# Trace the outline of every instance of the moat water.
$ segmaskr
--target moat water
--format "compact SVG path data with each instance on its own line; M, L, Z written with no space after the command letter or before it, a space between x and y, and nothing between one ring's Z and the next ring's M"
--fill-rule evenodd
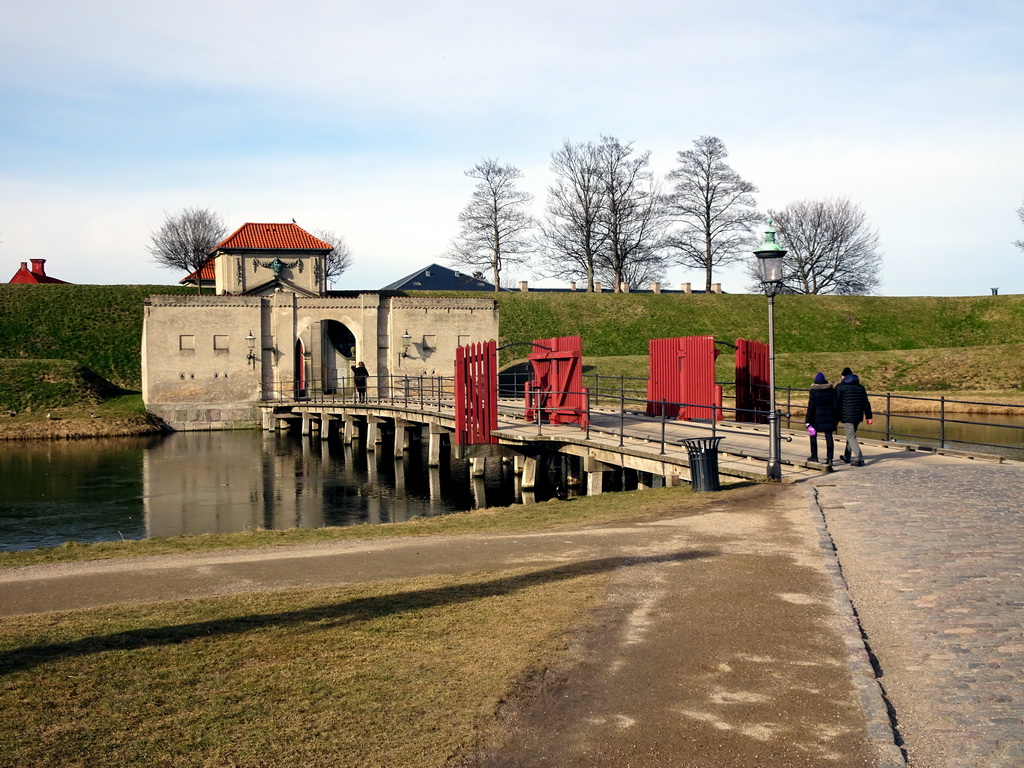
M0 550L16 550L59 545L67 541L93 542L193 534L232 532L258 528L279 529L396 522L485 506L504 506L523 500L510 464L488 459L484 478L471 478L468 460L445 459L441 468L427 468L425 440L397 461L387 437L374 453L333 440L303 438L285 432L237 431L231 432L178 433L163 437L9 443L0 445ZM552 494L541 484L528 499L544 500Z
M523 501L542 501L558 493L558 467L538 478L538 489L523 496L510 464L488 459L484 478L470 478L469 461L445 458L440 469L426 466L426 441L415 443L404 459L396 460L387 436L376 452L366 452L360 443L345 447L336 439L303 438L287 432L238 431L232 432L181 433L160 437L0 443L0 551L61 545L66 541L93 542L193 534L397 522L486 506L505 506ZM947 447L992 452L1024 461L1024 417L980 417L1003 426L946 424ZM939 423L898 416L892 423L892 436L907 442L937 442ZM860 429L863 437L884 439L884 418ZM999 449L971 446L954 441L1003 444Z

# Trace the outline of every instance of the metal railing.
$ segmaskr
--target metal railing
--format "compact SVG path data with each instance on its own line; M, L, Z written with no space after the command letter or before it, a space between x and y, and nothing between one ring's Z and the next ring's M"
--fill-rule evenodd
M891 442L937 446L941 449L976 448L1012 455L1017 450L1024 459L1024 405L886 393L868 393L874 409L874 425L861 425L859 435ZM666 423L676 421L673 413L682 408L707 412L707 416L685 422L708 429L712 437L724 429L720 420L766 423L768 414L765 409L739 409L727 390L721 405L697 404L647 400L647 378L588 374L583 377L588 386L580 393L548 392L539 410L542 415L552 410L545 404L554 395L582 395L586 403L583 421L588 439L594 412L619 417L617 434L621 446L630 435L626 427L626 416L647 416L660 420L662 450L672 442L664 437ZM441 410L454 408L454 377L389 375L369 378L363 396L366 402ZM360 403L360 393L350 378L340 381L310 379L302 389L292 381L277 382L264 397L265 402L298 402L315 404ZM503 414L524 418L525 405L517 406L509 400L525 401L526 383L532 378L530 374L499 374L499 394ZM810 390L790 387L777 390L783 426L801 431L804 423L795 416L803 410ZM970 408L999 408L1007 413L981 420L964 411ZM1005 439L972 439L972 429L980 434L1005 434ZM542 434L544 416L538 420L538 434ZM753 436L760 432L745 431Z
M363 387L357 387L351 379L333 380L310 379L300 383L290 380L274 382L269 390L264 390L263 403L341 404L379 403L407 407L412 405L439 410L453 408L455 389L454 377L433 375L408 376L403 374L382 376L370 376Z

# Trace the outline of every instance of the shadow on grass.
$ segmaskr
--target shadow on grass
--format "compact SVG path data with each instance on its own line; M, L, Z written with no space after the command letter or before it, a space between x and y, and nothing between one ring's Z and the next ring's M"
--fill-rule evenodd
M439 606L507 595L537 586L639 565L680 562L716 557L719 552L708 550L694 550L647 557L611 557L538 570L530 573L467 584L404 592L384 596L355 599L334 604L293 611L250 615L227 619L132 630L61 643L37 645L0 653L0 676L21 671L62 659L112 651L125 651L179 644L196 639L235 635L268 628L285 628L314 624L324 627L336 627Z

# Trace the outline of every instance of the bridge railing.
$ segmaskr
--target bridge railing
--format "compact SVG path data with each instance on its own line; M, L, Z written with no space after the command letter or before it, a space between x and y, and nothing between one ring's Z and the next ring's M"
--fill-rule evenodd
M935 445L942 449L955 448L984 450L1024 459L1024 405L1020 404L888 393L869 393L875 416L873 425L862 424L859 431L862 436L886 441ZM587 425L592 421L594 411L619 417L618 437L621 445L627 435L626 416L642 416L648 408L646 378L585 374ZM390 376L368 377L365 395L367 401L441 410L454 408L454 378L447 376ZM358 403L360 395L349 377L341 381L309 379L301 389L292 381L276 382L264 396L264 402ZM693 420L694 425L704 425L714 434L727 427L717 426L716 411L719 407L726 420L751 421L736 418L741 412L751 416L753 421L766 421L767 411L737 409L727 396L722 406L664 402L660 409L656 401L649 414L664 424L675 420L666 416L674 406L707 411L707 417ZM798 430L803 428L802 418L809 390L787 387L776 390L783 426ZM512 400L522 403L525 384L531 377L526 374L518 377L504 376L498 379L503 411L514 416L519 408ZM972 408L989 410L988 414L970 413Z
M293 380L277 381L264 391L263 402L320 404L367 403L400 404L404 407L415 405L424 408L449 409L453 407L454 393L454 378L450 376L426 375L414 376L389 375L368 377L365 386L357 387L350 377L339 381L332 378L326 380L313 378L300 383Z

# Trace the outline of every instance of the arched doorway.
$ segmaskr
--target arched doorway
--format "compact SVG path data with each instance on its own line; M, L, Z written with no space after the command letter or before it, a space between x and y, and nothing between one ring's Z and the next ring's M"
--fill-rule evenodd
M308 397L307 386L307 366L305 356L305 348L301 338L296 340L294 352L294 383L296 400Z
M322 349L323 365L325 386L328 394L333 394L347 386L351 373L351 369L357 360L356 339L352 331L343 323L333 320L326 320L321 322L324 342Z

